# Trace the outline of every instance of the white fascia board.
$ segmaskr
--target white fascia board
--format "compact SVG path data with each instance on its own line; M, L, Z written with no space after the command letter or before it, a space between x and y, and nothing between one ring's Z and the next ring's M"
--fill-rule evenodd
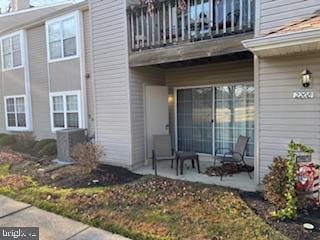
M269 36L251 39L242 41L243 46L247 49L253 52L258 53L259 51L279 48L292 46L296 45L312 43L316 42L320 42L320 29L315 29L317 30L311 30L289 33Z

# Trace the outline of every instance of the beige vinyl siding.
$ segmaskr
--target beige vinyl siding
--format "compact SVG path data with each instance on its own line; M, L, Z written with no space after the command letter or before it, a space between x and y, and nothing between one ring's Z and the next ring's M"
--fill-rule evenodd
M24 68L20 68L18 69L10 70L2 72L2 84L4 95L5 96L17 95L21 95L25 94L25 85L24 72Z
M219 63L197 66L172 69L166 71L166 84L171 87L196 86L212 84L230 83L243 82L248 82L253 81L253 60L242 60L240 61L234 61Z
M94 95L93 86L92 69L92 65L91 60L92 56L91 49L91 38L90 33L91 35L90 26L90 15L88 10L83 12L83 22L84 34L85 56L85 66L86 74L88 77L86 79L86 88L87 100L88 126L89 134L91 135L95 133L95 110Z
M51 138L56 136L51 132L50 118L49 93L48 72L45 33L45 25L40 26L35 28L30 29L27 31L29 59L30 83L31 92L33 125L33 130L36 137L40 139L45 138Z
M81 90L81 80L80 65L80 61L79 57L71 60L56 61L58 62L49 63L50 81L50 92L72 91L73 90Z
M4 100L4 96L3 81L2 74L0 74L0 132L5 132L5 117ZM0 57L0 71L2 71L2 66L1 59L2 61L1 57ZM0 49L0 56L1 56L1 47Z
M105 156L104 163L111 163L115 165L130 166L132 164L130 111L128 61L127 33L126 20L126 4L124 0L111 1L109 0L93 0L89 2L91 13L93 68L96 105L96 139L98 143L104 146Z
M136 68L130 70L130 86L131 108L132 142L132 153L133 157L132 162L133 167L144 163L145 157L145 144L144 105L144 85L165 85L165 77L163 69L144 67L146 68Z
M198 66L190 67L179 68L166 71L166 83L169 87L169 93L173 98L174 91L174 87L199 86L203 85L226 84L230 83L253 82L254 77L253 72L253 60L240 60L242 61L237 61L218 63ZM173 136L172 135L173 141L175 138L175 119L174 108L175 104L174 99L169 105L169 112L170 130Z
M283 26L281 25L286 25L296 20L302 19L320 9L320 0L276 0L278 1L272 0L262 0L256 2L259 3L260 1L260 33L267 33L274 29Z
M274 156L287 154L287 145L292 140L306 144L314 149L313 159L319 163L320 135L320 68L320 53L310 55L300 56L281 57L265 59L260 59L260 65L259 76L260 80L259 93L259 111L260 127L259 131L260 137L260 180L262 181L263 177L268 171L268 167L272 162ZM305 91L300 82L300 73L307 66L312 73L313 79L311 88L307 91L314 91L315 95L315 99L293 99L293 92L300 91Z

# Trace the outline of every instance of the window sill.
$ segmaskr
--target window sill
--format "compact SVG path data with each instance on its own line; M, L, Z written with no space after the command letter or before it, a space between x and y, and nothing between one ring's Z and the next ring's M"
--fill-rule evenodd
M22 132L31 131L29 128L23 127L6 127L6 130L9 131L19 132L19 131L21 132L24 131Z
M71 60L78 58L79 58L79 55L76 55L74 56L62 58L54 59L50 60L52 59L48 59L48 63L53 63L66 61Z
M5 72L17 70L25 67L23 65L21 66L10 68L2 69L2 72Z

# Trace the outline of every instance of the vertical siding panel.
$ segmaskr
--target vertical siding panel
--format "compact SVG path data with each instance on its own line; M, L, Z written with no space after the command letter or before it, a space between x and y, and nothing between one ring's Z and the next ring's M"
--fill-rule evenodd
M45 34L45 25L27 30L29 59L31 94L33 114L33 125L34 133L37 138L51 138L56 136L51 133L50 120L49 95L48 77L47 64L46 45Z
M0 76L0 132L5 132L5 118L4 101L4 96L3 81L3 77L1 73ZM1 59L2 61L1 57L0 57L0 69L2 72L2 66ZM0 56L1 56L2 52L1 54L1 47L0 49Z
M91 60L92 56L91 49L90 22L90 18L89 11L84 11L83 14L84 39L85 49L85 66L86 74L88 74L88 78L86 80L87 105L88 121L88 126L89 134L92 135L95 133L95 125L94 127L95 121L95 114L94 93L93 88L92 69L92 65Z
M92 41L93 71L96 105L96 138L98 143L104 146L106 156L103 162L124 166L131 166L131 159L132 155L131 148L131 138L129 88L128 65L127 28L125 9L126 5L125 0L117 0L113 1L107 0L91 0L89 4L91 12Z

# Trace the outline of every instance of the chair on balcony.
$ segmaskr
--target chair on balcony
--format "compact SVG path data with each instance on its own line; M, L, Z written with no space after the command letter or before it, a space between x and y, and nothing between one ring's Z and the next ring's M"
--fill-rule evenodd
M216 157L214 159L214 165L216 165L216 160L219 159L222 165L227 164L235 164L245 168L251 180L251 177L250 172L253 170L250 168L246 166L248 166L245 162L244 158L245 154L245 152L249 139L250 138L240 135L238 139L234 149L227 149L228 151L224 153L224 154L220 159ZM216 155L219 150L226 150L222 148L216 150ZM223 172L221 175L221 180L223 176Z
M171 139L170 135L153 135L153 141L152 160L152 166L155 171L155 175L157 175L157 162L160 161L167 160L171 160L171 168L173 168L173 161L176 160L176 175L178 175L178 165L175 150L172 148Z

